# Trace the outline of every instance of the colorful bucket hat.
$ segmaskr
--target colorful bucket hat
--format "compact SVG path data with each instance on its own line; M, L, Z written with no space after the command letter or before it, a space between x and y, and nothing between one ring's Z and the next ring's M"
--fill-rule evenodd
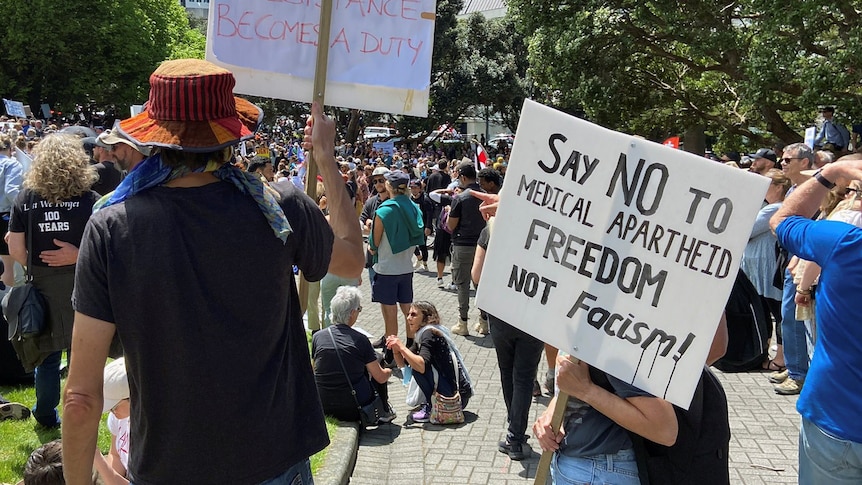
M235 78L231 72L207 61L195 59L180 59L163 62L150 77L150 94L145 110L138 115L120 122L118 128L121 133L139 144L193 152L209 152L218 150L252 138L263 118L262 109L244 99L233 96Z

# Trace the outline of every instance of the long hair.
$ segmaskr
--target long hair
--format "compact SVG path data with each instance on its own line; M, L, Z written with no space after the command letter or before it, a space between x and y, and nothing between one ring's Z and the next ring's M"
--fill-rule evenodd
M33 190L40 196L50 203L57 203L86 193L98 179L98 175L94 167L89 164L89 158L86 154L79 138L69 134L56 133L46 137L33 149L33 161L30 169L24 179L24 186Z
M424 324L434 325L435 324L442 324L439 314L433 303L426 301L415 301L410 305L422 314L422 320Z

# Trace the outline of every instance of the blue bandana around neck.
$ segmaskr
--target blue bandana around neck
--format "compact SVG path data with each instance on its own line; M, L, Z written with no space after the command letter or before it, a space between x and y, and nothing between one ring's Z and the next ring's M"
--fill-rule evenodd
M94 207L93 212L124 201L139 193L163 184L192 172L204 172L209 171L218 179L230 183L242 193L252 197L266 218L274 233L282 242L286 242L288 236L292 233L292 229L277 199L278 193L260 180L257 176L241 170L228 163L218 166L211 161L207 166L193 171L183 166L172 168L162 162L160 154L156 153L140 162L123 180L111 194L100 199Z

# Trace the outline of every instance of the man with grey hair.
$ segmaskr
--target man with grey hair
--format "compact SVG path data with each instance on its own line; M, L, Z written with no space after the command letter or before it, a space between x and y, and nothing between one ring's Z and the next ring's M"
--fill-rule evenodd
M775 386L775 392L784 395L792 395L799 394L806 377L809 363L804 323L796 319L796 309L795 296L797 289L793 276L789 270L785 268L781 313L782 317L781 327L786 370L770 374L769 379ZM815 152L804 143L795 143L785 147L781 161L783 171L793 184L787 193L787 197L800 185L811 177L802 172L808 170L815 164L816 158ZM789 261L794 255L785 251L786 257L785 261Z
M332 325L314 334L312 341L312 355L314 362L314 374L318 392L325 414L346 421L359 421L359 412L357 404L364 405L371 403L378 394L387 406L388 412L378 418L382 422L389 423L397 416L388 403L387 381L391 375L391 369L381 367L378 357L367 337L352 328L362 310L361 301L361 290L352 286L340 286L331 300ZM355 390L355 399L351 394Z

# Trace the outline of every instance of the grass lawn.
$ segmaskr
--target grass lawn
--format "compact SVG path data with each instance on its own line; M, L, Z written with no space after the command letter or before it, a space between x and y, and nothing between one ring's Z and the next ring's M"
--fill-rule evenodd
M29 420L23 421L8 420L0 421L0 484L14 484L21 480L25 463L30 453L43 444L61 437L60 429L49 430L37 425L32 416ZM35 389L31 386L0 386L0 393L10 401L21 403L31 408L35 403ZM103 453L107 453L110 448L110 434L106 426L107 415L104 415L99 430L98 446ZM311 457L312 474L316 474L323 461L327 450L325 449ZM327 416L326 421L328 434L332 437L337 427L337 421ZM61 384L65 385L65 378Z
M16 421L12 420L0 421L0 484L14 484L21 480L25 463L31 452L43 444L61 437L60 429L48 430L36 424L32 417L25 421ZM32 409L36 400L34 386L0 386L0 394L10 401L22 403ZM106 427L107 413L103 418L99 428L98 446L103 454L108 452L110 448L110 434ZM312 474L315 474L321 465L327 450L325 449L311 457ZM327 416L326 420L327 430L331 439L337 427L337 421ZM61 389L65 384L65 378L61 382ZM307 335L310 345L310 331ZM62 403L60 411L62 417Z

